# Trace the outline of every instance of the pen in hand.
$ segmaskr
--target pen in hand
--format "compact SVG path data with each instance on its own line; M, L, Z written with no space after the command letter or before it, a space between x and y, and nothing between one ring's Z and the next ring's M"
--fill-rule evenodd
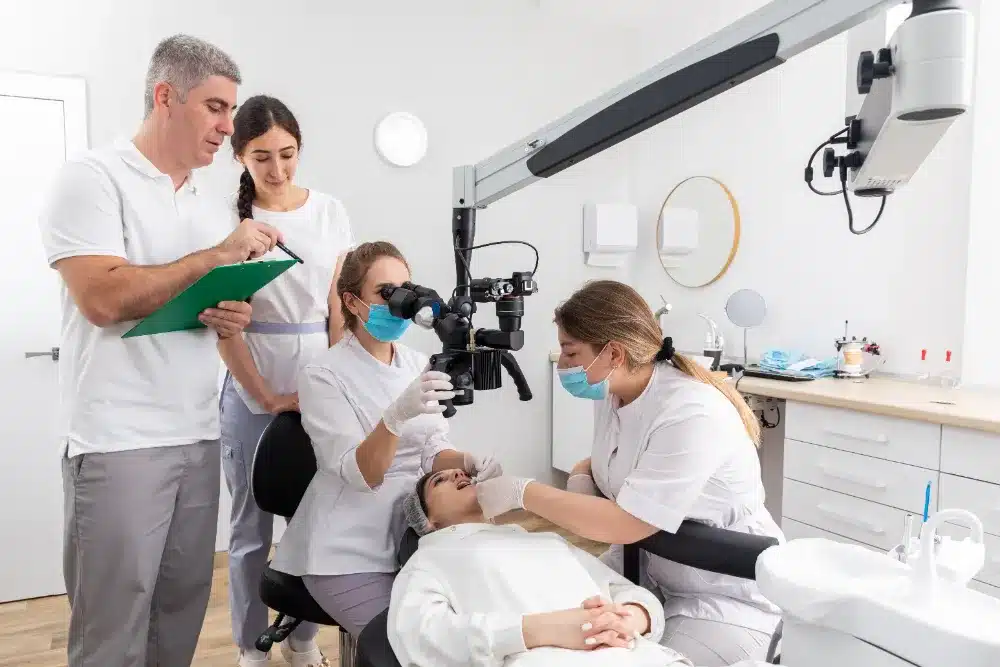
M279 240L276 244L278 248L284 252L290 257L300 263L304 264L304 261L297 255L291 251Z

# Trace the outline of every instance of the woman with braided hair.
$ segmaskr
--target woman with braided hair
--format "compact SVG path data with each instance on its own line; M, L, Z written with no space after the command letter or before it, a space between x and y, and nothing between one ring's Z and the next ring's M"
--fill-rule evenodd
M663 339L650 307L634 289L617 281L603 280L587 284L554 311L561 351L557 369L562 386L574 396L595 401L595 432L591 456L574 467L565 491L523 478L500 476L476 484L477 497L486 519L521 507L583 538L614 545L601 559L615 570L622 572L622 545L635 543L659 531L675 532L685 519L735 531L772 536L783 542L783 535L764 505L764 490L756 448L760 440L760 423L737 391L689 358L675 352L670 338ZM764 660L771 636L780 618L780 610L763 597L753 581L702 571L642 552L641 583L663 601L666 623L661 642L700 666L715 667L751 659Z
M230 601L234 638L240 649L239 667L266 666L268 657L254 648L254 641L268 626L267 611L257 592L272 541L273 516L259 510L251 494L249 477L259 436L277 413L298 410L297 384L298 372L318 354L332 347L342 337L343 319L336 284L343 258L354 244L348 217L342 203L332 196L298 186L294 181L301 145L301 132L294 116L284 103L272 97L260 95L247 99L236 114L231 142L235 158L244 166L233 211L234 223L249 218L266 222L282 232L287 248L303 259L252 296L253 319L243 335L219 341L218 348L228 370L221 400L223 466L232 501L229 555ZM303 622L281 647L287 661L294 667L319 667L330 664L315 645L316 626ZM262 259L288 259L281 250L274 250Z

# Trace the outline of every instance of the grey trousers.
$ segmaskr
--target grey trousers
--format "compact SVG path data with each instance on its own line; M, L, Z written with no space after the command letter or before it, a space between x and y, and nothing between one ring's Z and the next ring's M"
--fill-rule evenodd
M190 667L208 605L212 582L219 497L219 442L214 440L187 445L109 453L85 454L63 459L65 514L64 575L69 600L68 667Z
M395 573L360 573L343 575L305 575L302 579L307 590L317 603L351 635L356 639L367 624L377 615L388 608Z
M221 398L222 464L228 489L232 499L230 523L229 564L230 610L234 641L241 650L253 650L255 641L268 626L268 610L259 597L259 587L272 543L274 515L263 512L256 504L251 493L250 476L254 457L260 435L273 418L271 414L256 414L250 411L235 389L231 377L227 376ZM297 640L307 641L315 639L319 627L310 623L301 623L291 635Z

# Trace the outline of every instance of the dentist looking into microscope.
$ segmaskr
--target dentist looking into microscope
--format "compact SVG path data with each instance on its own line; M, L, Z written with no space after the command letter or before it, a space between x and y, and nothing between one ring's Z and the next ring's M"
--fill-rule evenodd
M427 370L429 357L398 342L411 322L391 314L381 294L384 287L398 286L410 280L409 265L394 244L381 242L362 243L344 257L336 288L346 326L341 340L305 365L298 379L298 397L303 426L311 440L318 468L284 534L270 567L278 571L301 577L310 595L339 625L356 638L371 619L387 608L397 567L396 548L406 528L401 502L423 473L456 468L481 480L503 473L492 457L481 458L453 449L441 402L455 395L448 374Z
M785 538L764 505L764 490L756 448L760 440L760 424L738 392L674 349L670 338L663 339L650 307L634 289L617 281L604 280L588 283L555 310L561 353L557 368L562 386L574 396L595 402L595 432L591 457L575 465L565 491L528 479L504 475L477 483L476 493L487 520L521 507L583 538L614 545L600 558L621 573L623 544L635 543L659 531L675 532L685 519L735 531ZM667 624L660 642L704 667L731 665L745 659L764 660L771 636L780 618L780 610L761 595L754 581L702 571L642 552L641 584L662 599Z

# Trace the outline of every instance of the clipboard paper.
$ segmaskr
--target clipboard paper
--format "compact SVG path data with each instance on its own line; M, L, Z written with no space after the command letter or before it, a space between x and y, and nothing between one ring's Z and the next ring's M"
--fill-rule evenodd
M255 293L297 263L295 259L255 261L216 267L125 333L121 338L128 338L161 333L207 328L198 318L205 309L216 307L221 301L245 301Z

